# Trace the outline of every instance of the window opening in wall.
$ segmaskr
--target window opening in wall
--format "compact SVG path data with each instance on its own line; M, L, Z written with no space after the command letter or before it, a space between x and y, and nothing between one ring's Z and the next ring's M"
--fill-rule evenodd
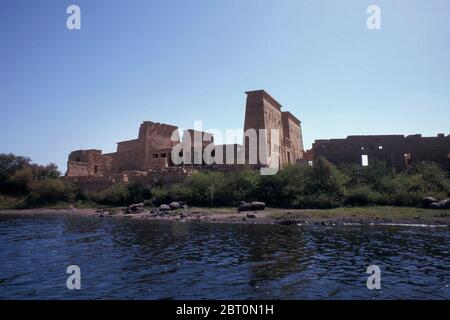
M165 153L161 153L163 154L160 154L161 159L162 158L166 158L166 154Z
M362 155L361 158L362 166L367 166L369 165L368 160L368 155Z
M81 160L78 156L76 159L76 162L81 162Z
M406 154L404 155L405 165L408 166L412 165L412 154Z
M158 158L158 154L153 154L153 159L154 159Z
M94 173L97 173L98 171L98 167L96 164L94 167Z

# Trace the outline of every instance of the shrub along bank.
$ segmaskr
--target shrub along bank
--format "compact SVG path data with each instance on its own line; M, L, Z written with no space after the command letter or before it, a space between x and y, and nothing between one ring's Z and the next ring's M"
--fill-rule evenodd
M101 192L94 194L80 194L72 184L59 178L60 174L55 165L42 166L34 164L27 158L0 154L0 207L30 207L47 206L64 203L119 206L142 202L149 206L155 206L173 201L186 201L189 205L214 207L225 206L236 206L242 201L264 201L268 206L290 208L330 208L346 206L392 205L397 206L419 206L423 197L428 196L438 199L444 199L450 197L450 180L446 172L433 163L421 163L401 172L397 172L382 162L372 162L370 166L364 167L357 165L334 166L324 158L317 159L313 166L289 166L272 176L261 176L258 171L245 170L229 173L211 171L198 173L186 178L182 183L169 186L158 183L149 186L140 184L116 184Z

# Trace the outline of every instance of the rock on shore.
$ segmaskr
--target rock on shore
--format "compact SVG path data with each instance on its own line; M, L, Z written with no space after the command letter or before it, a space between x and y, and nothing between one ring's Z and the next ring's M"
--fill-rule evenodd
M266 206L267 205L263 202L260 202L256 201L249 203L242 201L238 208L238 211L255 211L264 210Z
M424 197L422 200L422 204L424 208L433 209L450 209L450 199L448 199L440 200L440 201L433 197Z

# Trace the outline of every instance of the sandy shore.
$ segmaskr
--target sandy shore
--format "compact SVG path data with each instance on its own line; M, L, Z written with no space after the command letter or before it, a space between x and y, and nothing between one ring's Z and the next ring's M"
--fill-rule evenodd
M267 208L263 211L237 212L236 208L197 208L193 207L166 212L162 212L146 207L143 212L131 214L125 214L123 208L83 209L51 209L47 208L19 210L0 210L0 215L30 216L41 215L64 215L87 216L103 218L122 218L167 221L192 222L225 223L256 224L307 225L315 225L370 224L389 225L393 224L446 226L450 226L450 210L431 210L419 208L385 207L340 208L327 210L311 210Z

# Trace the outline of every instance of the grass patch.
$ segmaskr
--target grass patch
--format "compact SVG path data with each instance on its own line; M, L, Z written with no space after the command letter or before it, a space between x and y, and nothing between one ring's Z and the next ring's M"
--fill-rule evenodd
M3 209L19 209L25 206L25 198L23 197L13 197L1 194L0 195L0 210Z
M409 207L381 206L375 206L371 207L345 207L323 210L293 210L267 209L270 211L269 216L274 219L290 219L313 218L349 219L363 219L367 218L372 219L384 219L403 220L401 219L411 220L418 217L421 219L432 219L440 217L450 217L450 210L433 210L421 208Z

